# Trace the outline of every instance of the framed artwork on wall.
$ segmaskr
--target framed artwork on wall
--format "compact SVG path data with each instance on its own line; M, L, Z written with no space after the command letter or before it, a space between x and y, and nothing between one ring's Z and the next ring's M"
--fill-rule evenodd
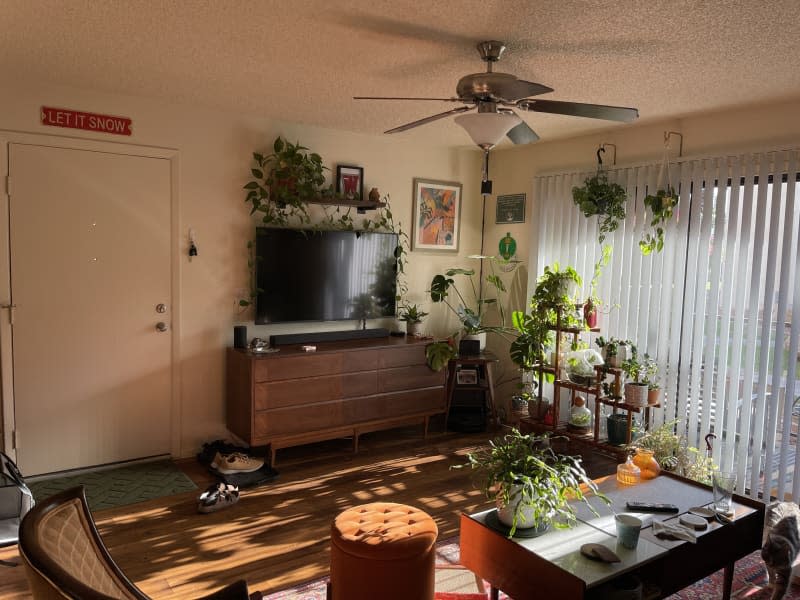
M525 223L525 210L526 196L523 192L519 194L501 195L497 196L496 211L496 224Z
M344 195L349 200L363 200L363 168L354 166L338 165L336 173L336 193Z
M460 183L430 180L418 178L413 179L413 215L412 250L425 250L451 252L457 252L459 244L461 196L462 187Z

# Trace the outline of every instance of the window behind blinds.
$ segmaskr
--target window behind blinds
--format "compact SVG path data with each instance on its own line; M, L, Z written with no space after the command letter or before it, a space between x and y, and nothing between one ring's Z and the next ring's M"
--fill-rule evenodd
M796 502L800 496L800 463L795 460L800 392L799 343L800 335L800 280L798 276L800 205L798 194L798 150L690 160L670 164L671 181L681 194L675 217L666 228L664 251L643 257L637 244L648 228L650 217L644 210L643 198L663 185L658 164L610 170L609 179L627 189L627 218L607 240L613 247L612 261L603 271L596 290L605 303L614 307L601 321L602 335L633 340L641 353L648 352L659 363L663 393L662 407L655 410L654 424L677 418L691 445L704 449L704 434L716 433L715 459L733 460L738 470L737 491L755 496L764 492L781 497L790 492ZM536 177L533 192L538 212L537 274L552 262L573 266L584 276L584 296L588 295L593 266L600 256L596 218L586 219L572 202L571 190L593 172Z

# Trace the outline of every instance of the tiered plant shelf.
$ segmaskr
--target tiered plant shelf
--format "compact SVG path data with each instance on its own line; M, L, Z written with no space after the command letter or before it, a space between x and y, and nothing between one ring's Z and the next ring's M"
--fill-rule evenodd
M538 364L533 367L539 378L538 396L541 401L543 392L543 378L545 374L554 375L552 404L548 413L549 421L535 419L531 417L521 419L520 426L525 432L550 433L566 436L572 439L621 456L626 453L626 446L631 443L634 413L643 413L645 430L650 426L650 408L658 405L636 406L625 403L623 397L603 394L603 382L610 382L610 389L617 390L622 388L622 369L602 365L596 366L594 379L590 385L579 384L562 377L563 367L560 363L562 333L571 336L574 344L583 335L601 332L599 328L561 327L562 318L559 310L556 323L550 327L555 333L555 347L553 364ZM567 421L560 420L563 397L568 398L568 407L572 407L577 393L586 395L587 405L594 404L593 427L589 432L577 432L567 428ZM626 443L622 445L610 444L607 437L600 437L600 428L601 409L604 405L612 408L612 415L622 411L627 415L627 436ZM563 390L569 390L569 395L561 394Z

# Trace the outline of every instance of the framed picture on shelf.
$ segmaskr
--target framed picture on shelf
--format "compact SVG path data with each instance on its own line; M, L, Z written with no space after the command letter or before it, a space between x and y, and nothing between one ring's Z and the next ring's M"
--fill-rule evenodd
M363 168L354 166L338 165L336 172L336 193L341 194L348 200L359 201L363 199Z
M430 180L415 178L413 182L413 217L412 250L425 250L451 252L457 252L459 244L461 198L462 187L460 183Z
M456 374L456 381L457 385L477 385L478 381L478 375L477 370L473 369L459 369Z

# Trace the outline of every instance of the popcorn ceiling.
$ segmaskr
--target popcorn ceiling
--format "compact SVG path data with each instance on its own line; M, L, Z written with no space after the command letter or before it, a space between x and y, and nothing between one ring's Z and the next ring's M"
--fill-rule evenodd
M64 84L79 88L129 94L371 134L455 107L451 102L353 101L352 95L451 97L460 76L485 70L473 45L484 39L500 39L510 47L495 69L555 88L545 98L638 107L641 123L800 96L800 72L795 63L800 50L800 1L704 0L601 1L445 0L436 3L411 0L257 2L200 0L177 2L149 0L114 1L4 0L0 20L0 76L5 84L22 79ZM621 125L590 119L522 113L523 117L544 140ZM470 145L467 134L449 118L400 135L456 146Z

